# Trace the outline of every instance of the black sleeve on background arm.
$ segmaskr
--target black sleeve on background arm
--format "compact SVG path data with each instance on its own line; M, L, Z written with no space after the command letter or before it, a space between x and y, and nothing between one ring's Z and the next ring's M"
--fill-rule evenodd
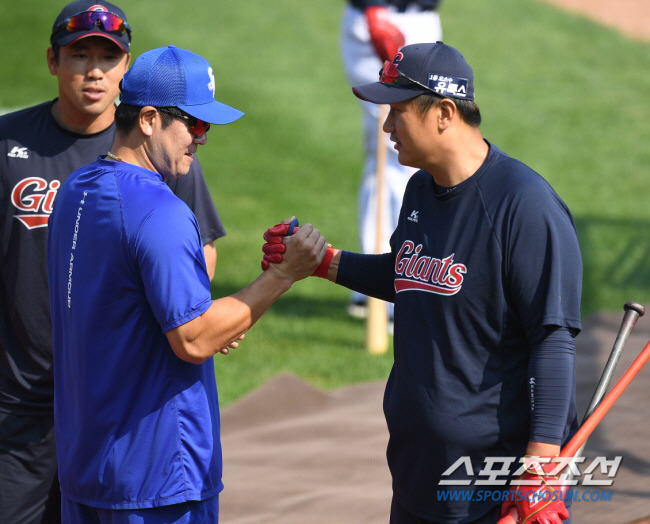
M422 10L433 10L437 9L440 3L440 0L349 0L350 5L359 9L363 10L368 7L382 6L381 7L393 6L402 12L406 10L409 5L419 5Z
M529 395L531 411L531 424L530 441L561 445L564 431L572 402L575 385L575 341L568 328L562 327L554 327L549 329L545 337L533 346L528 368Z
M361 254L342 251L338 270L337 283L352 290L390 302L394 302L394 258L392 253L375 254Z
M375 7L377 6L386 7L390 4L385 0L350 0L349 2L352 6L362 10L369 7Z

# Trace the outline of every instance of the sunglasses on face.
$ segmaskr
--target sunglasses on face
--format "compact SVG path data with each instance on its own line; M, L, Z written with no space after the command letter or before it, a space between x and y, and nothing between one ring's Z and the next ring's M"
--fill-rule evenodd
M131 29L127 22L113 13L97 11L86 11L72 16L66 19L54 29L53 34L64 28L69 32L92 29L97 25L101 25L105 31L110 32L131 33Z
M407 88L417 86L430 92L435 94L440 97L441 95L433 89L411 78L402 72L398 70L397 65L389 61L385 61L383 66L379 73L380 81L383 84L390 85L394 85Z
M210 128L210 124L201 120L196 118L189 115L182 114L178 114L167 109L163 108L157 108L158 111L167 114L176 118L182 119L188 122L189 127L189 131L195 136L200 137L204 135Z

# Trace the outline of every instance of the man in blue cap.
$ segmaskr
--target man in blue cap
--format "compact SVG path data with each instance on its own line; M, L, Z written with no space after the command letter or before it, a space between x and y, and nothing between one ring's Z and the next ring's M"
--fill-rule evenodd
M217 523L222 468L219 414L213 355L228 352L266 309L296 281L308 276L321 261L327 249L324 238L309 225L303 226L288 242L284 265L265 272L237 294L212 301L197 221L187 206L172 193L163 180L184 177L194 162L197 147L206 143L209 126L228 124L242 117L242 112L214 100L215 80L210 64L199 56L173 46L143 53L123 78L121 102L115 114L117 130L114 144L108 154L71 174L61 187L50 218L48 264L54 345L55 395L55 423L63 520L67 523Z
M0 116L0 289L0 523L5 524L57 524L60 510L53 423L53 394L52 347L46 260L48 220L58 189L69 174L109 150L115 135L114 117L120 82L130 63L131 28L123 10L114 4L98 0L76 0L63 7L51 27L47 66L59 85L56 99ZM209 192L199 162L195 160L188 175L168 182L174 193L186 202L199 221L208 272L213 275L216 261L215 241L226 233Z
M569 517L552 473L557 464L546 464L576 430L575 381L575 337L580 330L581 258L573 219L565 204L541 176L483 138L479 129L481 115L475 98L473 70L459 51L441 42L407 45L382 67L379 81L353 88L356 97L391 107L382 129L389 134L401 163L420 169L409 180L389 252L373 256L328 248L329 267L319 276L368 295L395 303L394 363L385 391L384 410L390 435L387 458L393 481L391 524L493 524L515 505L522 523L558 524ZM264 248L270 268L278 262L277 237ZM267 238L286 232L285 224L267 231ZM526 485L507 484L517 479L531 484Z

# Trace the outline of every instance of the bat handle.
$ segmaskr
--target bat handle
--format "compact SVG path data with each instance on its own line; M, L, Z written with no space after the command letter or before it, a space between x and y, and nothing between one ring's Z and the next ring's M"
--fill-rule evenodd
M609 357L598 384L582 421L583 423L598 405L604 396L610 383L624 347L637 321L645 312L644 306L634 302L629 301L624 304L624 317Z
M295 218L290 222L287 234L287 236L289 236L293 235L294 231L295 228L299 226L299 222L297 218Z
M591 434L611 407L640 370L650 359L650 340L615 385L599 404L561 451L560 456L565 457L573 457L581 446Z

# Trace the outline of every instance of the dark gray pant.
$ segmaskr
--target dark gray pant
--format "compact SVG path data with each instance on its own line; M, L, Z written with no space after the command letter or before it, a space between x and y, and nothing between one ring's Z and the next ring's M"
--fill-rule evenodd
M57 465L53 421L53 417L33 417L10 414L0 412L0 521L4 524L59 524L61 520L61 509L60 492L57 474Z

